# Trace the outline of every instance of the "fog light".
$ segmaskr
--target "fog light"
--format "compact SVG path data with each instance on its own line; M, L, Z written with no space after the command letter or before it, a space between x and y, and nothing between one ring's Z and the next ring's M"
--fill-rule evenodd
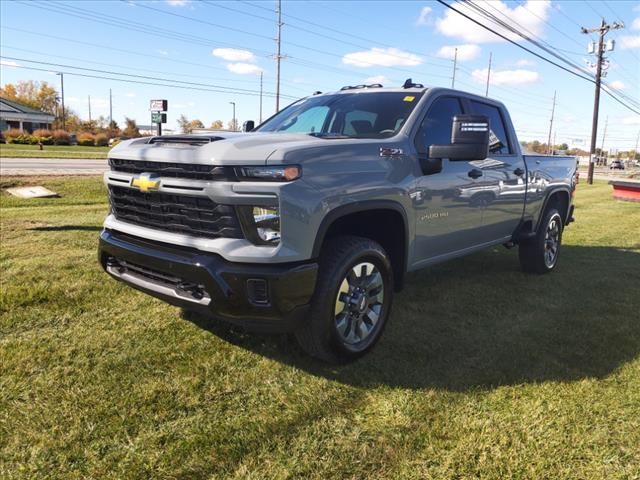
M238 208L244 231L248 239L254 243L264 245L277 245L280 241L280 217L278 207L273 207L243 206Z

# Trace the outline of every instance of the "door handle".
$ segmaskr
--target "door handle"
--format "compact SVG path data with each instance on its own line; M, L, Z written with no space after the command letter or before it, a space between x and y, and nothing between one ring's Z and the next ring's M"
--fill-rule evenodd
M468 172L468 176L474 179L481 177L483 174L483 172L481 170L477 169L473 169Z
M520 168L516 168L514 171L514 174L517 176L522 176L525 172L524 170Z

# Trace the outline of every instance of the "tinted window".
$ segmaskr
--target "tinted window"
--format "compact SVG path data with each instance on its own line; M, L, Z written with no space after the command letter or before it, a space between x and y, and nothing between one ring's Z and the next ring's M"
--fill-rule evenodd
M283 129L289 132L321 132L324 124L329 108L325 106L316 106L303 112L295 118L295 121L287 125Z
M379 91L373 92L344 93L331 95L319 95L303 99L289 106L261 125L256 131L271 132L285 131L306 133L327 137L338 135L365 138L385 138L395 135L416 106L422 96L422 92L390 92Z
M424 153L428 152L428 146L436 144L451 144L451 132L453 121L453 117L463 113L459 99L452 97L440 97L431 106L426 116L421 125L416 142L416 147L418 151Z
M474 101L471 102L471 103L475 113L485 115L489 118L491 131L493 134L490 139L490 152L496 154L509 154L510 152L508 139L503 119L499 109L494 106Z

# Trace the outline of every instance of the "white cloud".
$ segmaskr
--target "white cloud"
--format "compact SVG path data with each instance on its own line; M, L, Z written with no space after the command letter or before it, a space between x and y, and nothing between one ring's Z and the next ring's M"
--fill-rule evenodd
M515 62L515 64L516 66L521 67L527 66L531 66L535 65L535 62L531 60L522 59Z
M428 25L431 23L429 18L431 11L432 13L432 8L428 6L424 6L421 10L418 18L416 22L416 25Z
M636 17L633 21L631 27L632 30L640 30L640 17Z
M125 93L123 96L128 98L132 98L136 97L136 94L132 92L127 92L129 93Z
M365 79L365 83L368 84L373 84L377 83L385 85L390 83L386 76L382 75L377 75L375 76L371 76Z
M4 60L0 60L0 64L1 66L10 67L17 67L20 65L15 62L16 61Z
M640 116L631 116L623 118L622 123L625 125L640 125Z
M535 71L520 69L515 70L505 70L501 71L497 70L492 70L490 76L490 84L495 85L522 85L536 82L540 79L540 75ZM486 83L488 69L477 69L472 72L472 76L478 83Z
M608 85L613 88L617 90L622 90L626 88L626 86L623 82L619 80L617 80L610 82Z
M511 9L504 1L494 1L478 0L473 3L493 13L502 20L507 20L511 23L517 23L529 32L540 37L543 31L544 23L547 19L551 4L550 0L528 0L523 4ZM436 28L444 36L460 38L470 43L477 43L500 42L504 40L454 11L447 8L444 16L436 20ZM489 21L463 1L455 4L456 9L481 23L485 24L510 39L521 39L520 37L495 23Z
M171 6L178 7L183 7L189 4L190 2L190 0L166 0L166 3Z
M263 69L257 65L246 63L232 63L227 65L228 70L234 73L239 74L257 74L263 71Z
M638 36L621 36L619 40L621 48L626 49L635 49L640 48L640 35L636 35Z
M374 47L367 51L355 52L344 55L342 61L344 64L351 65L358 67L363 67L382 66L386 67L399 66L416 66L422 64L423 60L419 56L406 52L404 52L396 48L378 48Z
M166 50L157 50L157 52L161 55L165 56L169 55L169 52Z
M455 54L455 50L457 47L457 60L462 61L472 60L476 58L479 54L481 50L477 45L465 44L466 45L448 46L444 46L438 50L436 55L441 58L453 59Z
M228 61L235 62L249 62L253 61L255 57L253 53L249 51L245 50L236 49L230 48L217 48L212 51L212 55L223 59Z

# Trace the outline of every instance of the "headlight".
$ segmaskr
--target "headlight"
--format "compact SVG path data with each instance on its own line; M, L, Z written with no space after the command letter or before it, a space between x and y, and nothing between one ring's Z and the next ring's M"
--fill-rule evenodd
M248 240L257 245L277 245L280 241L280 217L278 207L246 206L239 206L238 211L244 233Z
M284 166L272 166L264 167L260 166L252 167L240 167L235 170L240 179L270 181L292 181L301 177L302 172L301 167L294 165L286 165Z

